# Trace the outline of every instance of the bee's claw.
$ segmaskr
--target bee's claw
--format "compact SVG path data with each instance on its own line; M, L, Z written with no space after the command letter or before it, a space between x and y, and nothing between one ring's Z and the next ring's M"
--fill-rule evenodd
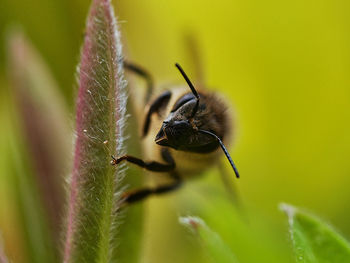
M111 156L112 160L110 162L111 165L114 165L118 164L118 160L112 155Z

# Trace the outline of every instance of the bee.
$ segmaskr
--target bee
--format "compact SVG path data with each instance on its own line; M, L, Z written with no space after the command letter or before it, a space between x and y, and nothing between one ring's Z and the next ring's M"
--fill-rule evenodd
M187 75L177 62L175 65L187 83L188 87L180 87L165 91L149 103L148 103L142 130L142 137L152 144L148 148L152 148L151 160L145 161L137 157L127 155L116 157L112 156L111 164L116 165L125 161L136 165L150 171L166 173L172 182L152 187L147 187L131 191L125 192L122 197L122 202L128 204L140 201L152 195L160 195L174 190L180 187L183 183L184 179L198 175L211 166L217 163L223 153L229 162L237 178L239 178L239 173L233 161L224 144L229 140L230 130L230 115L224 102L217 94L201 89L197 91ZM148 84L148 94L152 93L153 81L149 73L138 66L125 62L125 68L145 78ZM154 115L164 116L163 122L161 118L159 123L151 123L155 121ZM147 140L150 135L151 126L157 130L149 140ZM150 97L146 96L146 102Z

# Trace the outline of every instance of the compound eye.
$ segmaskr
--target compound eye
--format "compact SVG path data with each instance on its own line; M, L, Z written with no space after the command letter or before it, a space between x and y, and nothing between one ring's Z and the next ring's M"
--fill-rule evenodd
M192 100L195 100L196 99L194 95L191 93L187 93L189 94L186 94L179 99L177 100L172 109L171 112L175 112L176 111L182 106L188 102Z

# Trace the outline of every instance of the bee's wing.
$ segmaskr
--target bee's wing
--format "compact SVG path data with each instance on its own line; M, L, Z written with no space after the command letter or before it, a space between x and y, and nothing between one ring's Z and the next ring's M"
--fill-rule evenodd
M221 180L231 200L236 206L240 206L241 204L240 196L239 195L236 185L235 180L232 180L233 178L230 172L229 174L223 163L223 161L220 161L218 165L219 172L221 177Z
M239 192L237 188L236 183L237 180L233 180L232 171L228 172L222 160L221 160L218 165L219 172L221 177L221 180L231 201L237 209L238 212L246 222L249 222L248 216L245 210L245 207L242 200Z
M193 33L189 33L184 36L186 48L186 54L188 59L189 57L189 65L191 65L191 67L194 73L194 78L196 86L201 86L205 84L205 76L203 68L202 57L202 53L196 37Z

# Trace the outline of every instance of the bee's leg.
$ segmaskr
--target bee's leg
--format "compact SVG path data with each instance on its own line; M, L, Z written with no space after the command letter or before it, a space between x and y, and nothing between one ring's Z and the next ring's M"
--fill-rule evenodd
M133 72L143 78L144 78L147 83L147 89L145 99L145 103L147 104L153 91L154 84L152 76L144 69L138 65L136 65L127 61L124 61L124 68Z
M136 202L144 199L151 195L157 195L169 192L179 187L182 183L181 177L174 171L175 167L175 162L167 148L162 148L161 152L163 160L168 164L163 164L155 161L149 162L145 162L142 160L131 156L125 157L123 159L138 165L151 171L160 172L164 172L168 171L170 176L173 180L173 182L168 184L158 186L154 188L147 187L139 189L126 192L122 195L121 202L125 204ZM113 162L118 161L119 157L118 159L113 158Z
M145 119L143 127L142 134L143 137L147 135L149 128L151 120L151 117L153 113L159 113L160 110L167 106L168 103L171 97L171 92L169 91L164 91L150 106Z
M131 191L126 192L122 195L121 202L124 204L128 204L143 200L144 199L152 195L158 195L166 193L174 190L181 186L182 182L182 180L176 173L172 172L171 171L170 175L174 180L174 182L168 184L162 185L152 188L151 187L147 188L143 188Z
M123 161L125 161L138 165L138 166L146 169L147 170L157 172L169 172L174 170L175 168L175 163L169 152L166 148L163 148L161 152L162 153L162 157L166 163L162 163L155 161L144 161L141 159L133 156L127 155L126 155L116 158L112 156L113 161L112 159L111 163L112 165L116 165Z
M144 161L141 159L133 156L127 155L125 155L120 157L116 158L112 156L113 160L111 162L112 165L116 165L123 161L126 161L135 164L140 167L144 168L147 170L157 172L166 172L174 170L175 166L175 164L171 163L166 164L155 161Z

